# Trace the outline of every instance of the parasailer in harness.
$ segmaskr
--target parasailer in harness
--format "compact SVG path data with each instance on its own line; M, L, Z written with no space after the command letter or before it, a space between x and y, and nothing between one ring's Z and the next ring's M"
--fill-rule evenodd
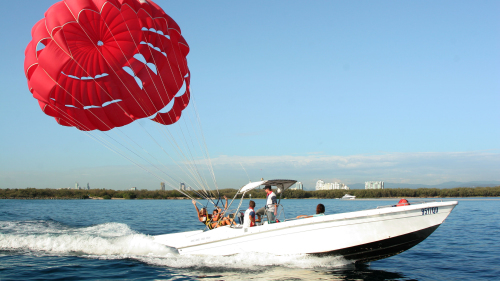
M212 215L212 219L213 225L212 223L212 228L216 228L220 226L229 225L232 223L232 219L228 216L224 216L226 211L227 211L228 205L228 199L224 194L223 198L225 199L225 203L223 211L220 207L215 208Z
M203 209L199 210L196 204L197 203L196 200L192 200L192 202L197 212L198 217L199 221L206 225L209 229L213 229L213 222L210 215L208 214L206 208L201 208Z

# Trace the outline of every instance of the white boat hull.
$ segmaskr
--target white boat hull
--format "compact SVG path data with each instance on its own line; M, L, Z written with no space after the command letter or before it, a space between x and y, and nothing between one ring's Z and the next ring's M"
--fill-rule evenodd
M193 231L184 233L170 234L155 236L156 242L172 247L177 248L181 255L230 255L247 252L270 253L280 255L295 254L341 255L348 259L364 262L383 258L400 253L416 245L432 233L446 218L457 204L456 200L449 202L435 202L399 207L391 207L294 220L278 223L248 228L223 227L208 231Z

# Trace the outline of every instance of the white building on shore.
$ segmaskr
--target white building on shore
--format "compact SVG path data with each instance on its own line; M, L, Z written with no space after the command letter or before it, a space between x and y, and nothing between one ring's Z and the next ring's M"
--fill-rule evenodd
M366 181L365 184L365 189L384 189L384 182L382 181Z
M318 180L316 184L316 190L349 190L349 187L347 186L343 183L336 182L330 183L325 183L324 181L320 180Z
M290 188L290 190L303 190L303 183L301 182L297 182L293 188Z

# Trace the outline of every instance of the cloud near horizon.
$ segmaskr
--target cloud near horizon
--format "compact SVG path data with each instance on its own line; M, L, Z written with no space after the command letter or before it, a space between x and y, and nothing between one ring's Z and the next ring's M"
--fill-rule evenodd
M250 180L255 181L261 178L269 179L274 178L289 178L303 182L305 187L309 189L314 188L316 180L321 179L327 182L339 181L348 184L360 183L371 180L380 180L391 183L438 184L449 181L467 182L472 181L500 181L500 153L489 151L474 151L472 152L431 152L366 154L343 156L316 154L303 155L265 156L234 156L222 155L211 159L219 188L238 188ZM126 189L135 186L141 189L159 189L159 179L132 165L118 166L92 167L76 169L61 169L49 171L7 171L0 172L0 188L24 188L30 186L40 188L56 188L72 186L77 181L82 185L89 182L92 188ZM176 167L166 166L165 174L173 175L175 179L190 183ZM200 161L201 170L206 176L207 182L213 182ZM172 181L171 186L177 186L178 182Z
M230 156L224 155L211 159L215 170L229 170L236 171L241 169L240 162L245 167L250 177L262 175L274 177L269 172L293 178L311 184L319 179L327 181L339 180L348 184L359 183L370 180L380 180L388 182L397 183L436 184L451 181L500 180L500 153L485 151L476 152L432 152L398 153L366 154L342 156L314 154L302 156Z

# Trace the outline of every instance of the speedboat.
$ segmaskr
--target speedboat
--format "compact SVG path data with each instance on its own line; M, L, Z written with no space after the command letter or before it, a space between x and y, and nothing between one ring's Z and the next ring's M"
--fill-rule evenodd
M346 194L340 199L346 199L353 200L357 197L352 195Z
M270 185L276 187L276 194L281 196L278 202L278 212L276 221L268 221L263 218L262 223L252 227L243 227L242 222L209 230L200 230L154 236L155 242L171 247L176 248L181 255L233 255L243 253L269 253L277 255L306 254L343 256L345 259L360 263L383 259L400 253L409 249L424 240L440 226L458 203L457 201L411 203L379 207L373 209L320 216L298 219L285 217L281 200L283 193L297 181L291 180L262 180L257 182L250 183L242 187L235 196L241 195L241 200L237 209L233 214L238 214L244 197L246 193L263 185Z

